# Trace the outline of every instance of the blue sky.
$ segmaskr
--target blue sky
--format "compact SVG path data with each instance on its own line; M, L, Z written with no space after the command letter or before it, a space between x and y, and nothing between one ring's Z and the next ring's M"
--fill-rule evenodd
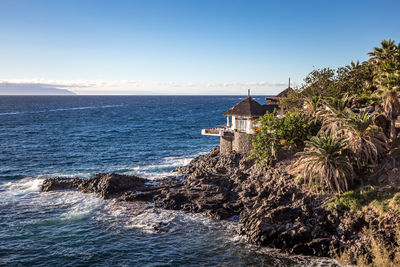
M65 0L0 0L0 80L9 83L43 84L71 90L79 94L246 94L249 87L254 94L275 94L285 88L289 75L295 83L300 83L306 74L316 68L327 67L336 67L348 64L352 60L366 60L368 52L382 40L390 38L400 42L400 21L398 17L400 1L288 1L251 1L199 0L161 1L143 0L139 1Z

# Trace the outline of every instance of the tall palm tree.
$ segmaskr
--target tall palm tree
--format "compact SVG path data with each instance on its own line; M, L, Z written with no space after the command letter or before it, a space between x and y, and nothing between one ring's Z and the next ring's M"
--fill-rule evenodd
M396 130L395 123L397 118L400 114L400 107L399 96L396 90L387 90L383 98L382 106L383 108L383 112L387 118L391 121L391 124L390 137L393 142L396 138Z
M384 62L390 61L391 60L398 56L398 48L393 40L389 39L390 40L383 40L381 43L381 47L374 47L374 51L369 53L368 53L374 65L378 65Z
M349 186L353 181L355 174L351 163L346 152L346 148L345 139L327 135L323 133L319 136L315 136L306 142L306 146L305 151L300 153L300 157L296 162L293 171L295 173L300 173L310 188L316 188L312 185L316 185L318 191L332 191L343 192L348 190Z
M363 166L366 166L370 164L375 164L378 162L380 155L388 150L388 141L385 135L378 126L374 125L374 114L369 114L368 112L358 113L350 112L344 120L338 132L342 136L346 136L347 146L352 152L356 161L358 170L361 170Z
M386 90L398 89L400 86L400 43L398 47L392 39L381 41L381 47L375 47L373 52L369 53L370 57L370 61L374 68L374 81L380 90L379 94Z

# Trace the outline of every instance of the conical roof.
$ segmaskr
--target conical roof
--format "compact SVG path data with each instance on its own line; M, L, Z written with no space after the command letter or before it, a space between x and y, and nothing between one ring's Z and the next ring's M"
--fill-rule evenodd
M277 95L275 96L280 98L284 97L287 97L289 93L292 93L290 92L295 91L290 87L287 88Z
M257 117L261 116L265 114L265 108L256 101L250 96L249 96L242 101L234 106L226 112L225 111L224 116L240 116L253 117Z

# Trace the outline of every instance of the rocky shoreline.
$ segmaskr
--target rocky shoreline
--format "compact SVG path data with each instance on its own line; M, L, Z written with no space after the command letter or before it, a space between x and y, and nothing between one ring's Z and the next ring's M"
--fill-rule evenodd
M43 183L41 191L46 192L57 190L74 189L84 193L93 193L102 198L130 202L137 201L152 202L157 207L173 210L181 210L194 213L204 213L219 221L237 216L240 222L238 232L245 237L250 243L279 249L294 254L335 257L339 252L348 249L356 255L365 253L369 241L364 229L368 229L388 240L392 240L396 229L400 227L400 214L396 212L388 213L383 219L374 209L364 212L342 211L333 212L326 209L326 204L333 196L328 194L315 194L306 189L289 172L296 158L293 154L278 162L273 168L269 169L257 166L243 154L233 152L229 154L219 154L219 147L215 147L211 152L193 159L187 166L176 168L174 172L183 176L183 180L166 178L155 183L139 177L114 174L98 174L89 179L48 177Z

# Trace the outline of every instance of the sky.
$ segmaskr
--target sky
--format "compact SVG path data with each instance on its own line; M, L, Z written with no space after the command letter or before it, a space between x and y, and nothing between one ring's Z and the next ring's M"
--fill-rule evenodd
M5 89L6 85L42 86L69 90L79 94L99 95L116 94L212 94L220 95L233 94L247 94L247 89L251 88L252 94L271 95L278 93L287 87L288 77L293 81L292 85L300 84L308 73L315 69L325 67L335 68L349 64L353 60L368 60L367 54L384 39L390 38L400 42L400 21L398 17L400 1L373 1L365 0L329 1L325 0L311 1L200 0L196 1L186 0L107 0L0 0L0 81Z

